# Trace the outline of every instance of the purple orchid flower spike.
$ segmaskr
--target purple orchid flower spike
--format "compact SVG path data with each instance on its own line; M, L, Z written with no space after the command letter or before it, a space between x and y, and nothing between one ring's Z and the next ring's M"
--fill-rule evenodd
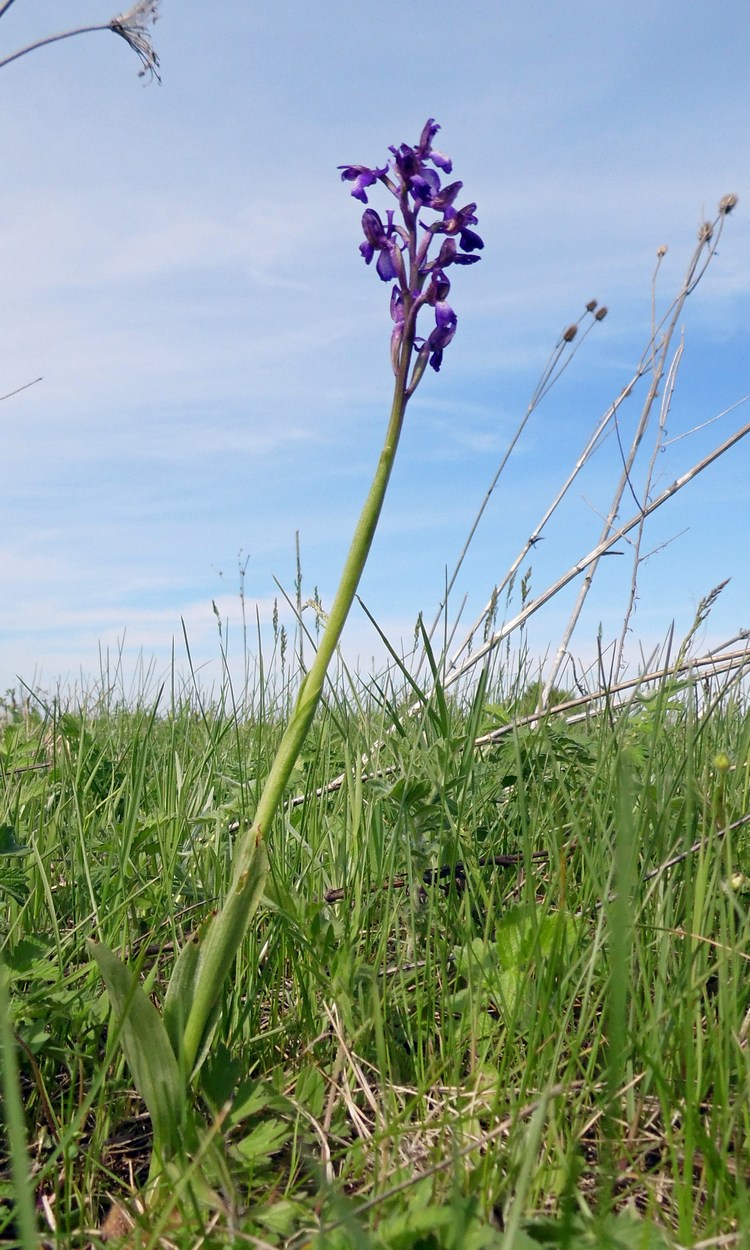
M375 267L381 280L393 284L391 292L391 357L395 375L403 376L404 396L408 399L420 381L428 362L437 373L441 368L444 352L455 336L458 316L446 300L451 287L445 271L452 265L465 266L475 264L485 243L477 231L476 203L470 202L458 209L454 206L463 184L457 180L442 185L441 177L452 173L452 160L432 146L440 127L431 117L425 124L416 145L390 146L391 160L383 168L352 164L340 166L342 180L352 182L352 196L367 205L367 191L379 182L397 200L397 208L387 210L384 220L374 208L366 207L362 217L363 240L359 251L368 266L377 256ZM426 304L434 310L435 325L426 338L417 336L417 317ZM430 257L430 250L437 237L436 254Z

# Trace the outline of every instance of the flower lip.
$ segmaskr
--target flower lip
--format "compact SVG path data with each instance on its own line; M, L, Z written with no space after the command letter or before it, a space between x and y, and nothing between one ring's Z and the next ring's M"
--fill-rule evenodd
M464 228L460 234L460 243L462 248L467 252L483 249L484 245L483 239L474 231L468 228Z
M397 250L395 244L386 244L380 252L376 265L376 269L381 280L388 282L396 280L401 276L399 272L398 264L395 253Z

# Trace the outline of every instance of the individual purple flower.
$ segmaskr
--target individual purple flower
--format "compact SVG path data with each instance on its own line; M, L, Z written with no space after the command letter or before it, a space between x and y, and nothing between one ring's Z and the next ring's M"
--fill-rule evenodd
M409 188L415 200L415 206L433 206L435 196L440 192L440 182L438 174L434 170L422 169L419 173L412 175L409 179Z
M450 281L441 268L436 267L431 273L429 285L423 295L423 302L428 304L434 307L445 302L450 291Z
M381 169L373 169L360 165L338 166L342 170L341 177L342 181L351 181L355 184L350 194L365 204L369 203L365 189L373 184L388 173L388 166Z
M442 243L440 251L435 260L423 265L421 269L422 274L444 269L453 264L468 265L478 262L481 258L478 256L461 254L458 250L458 245L454 238L445 238Z
M471 203L459 210L455 210L450 204L443 209L443 221L432 226L432 233L442 233L451 236L459 235L460 245L464 252L470 252L483 249L484 243L480 236L469 227L477 223L476 211L476 203Z
M432 138L441 127L432 119L428 119L416 148L402 143L398 148L391 146L390 150L394 157L394 164L401 177L403 186L408 189L419 203L430 203L434 195L438 194L440 187L439 177L434 171L426 168L425 162L429 161L444 172L451 173L452 163L448 157L432 148Z
M454 311L446 302L442 301L435 304L436 327L431 333L426 344L426 350L430 353L429 362L434 371L439 372L442 362L444 349L453 339L457 324L457 317Z
M365 240L360 246L360 251L366 263L370 264L376 252L379 253L376 268L379 275L383 281L401 280L405 277L398 244L398 235L393 223L394 211L388 210L387 215L388 223L386 228L376 210L369 208L363 214L362 223Z

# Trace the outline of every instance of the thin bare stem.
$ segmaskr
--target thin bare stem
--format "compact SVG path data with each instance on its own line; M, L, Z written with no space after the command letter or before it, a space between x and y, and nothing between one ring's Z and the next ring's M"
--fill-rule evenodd
M455 668L461 656L467 649L478 631L489 617L493 606L514 577L523 562L541 537L547 525L585 465L598 448L606 430L621 404L626 400L646 370L642 361L636 372L610 407L604 414L586 443L572 470L502 579L493 589L490 598L448 664L448 672Z
M20 393L42 381L42 377L39 377L31 381L18 387L11 391L0 396L0 402L12 397Z
M750 394L737 400L719 413L707 420L673 437L666 440L663 445L665 449L707 428L711 425L722 419L737 408L750 400Z
M644 687L659 681L684 675L701 675L702 680L734 673L737 681L750 665L750 651L745 638L746 646L717 659L714 651L693 659L684 659L646 672L604 688L600 688L579 697L556 704L551 710L557 716L564 716L565 724L572 724L591 713L591 705L603 700L611 700L613 696ZM518 727L534 724L539 721L539 712L535 711L521 718L512 720L474 739L475 748L491 745ZM613 707L620 707L623 703L614 703Z
M567 331L563 334L553 350L536 386L524 415L504 452L499 465L487 489L447 584L444 596L440 603L427 636L432 639L480 523L501 476L529 420L541 402L569 365L577 351L597 321L593 318L561 365L560 360L574 339L566 337ZM453 628L453 634L459 625L456 621ZM574 326L577 331L581 318ZM593 308L586 311L593 312Z
M726 211L721 210L713 223L704 223L700 229L698 244L692 256L681 288L671 306L669 318L657 349L652 347L652 378L637 427L601 533L600 543L607 537L616 521L624 492L631 482L631 474L636 457L650 420L652 408L657 396L665 368L671 342L686 300L702 277L715 252L723 227ZM570 642L592 585L601 556L608 548L604 548L587 569L575 604L545 683L540 702L544 707L568 654ZM666 323L663 318L658 330ZM655 345L655 333L650 341Z
M76 37L83 34L105 31L110 29L109 23L105 23L80 27L51 36L47 36L28 45L0 60L0 69L28 54L41 48L66 39Z
M456 682L484 657L495 649L506 637L517 629L575 578L597 561L625 535L638 525L643 517L648 517L709 466L750 433L750 423L748 423L681 476L624 524L612 530L585 556L572 566L545 591L495 633L461 666L455 669L445 681L446 687Z
M644 500L649 501L656 462L659 454L663 448L667 417L670 409L680 363L684 348L684 339L679 345L669 368L660 410L659 421L651 457L647 469L644 487ZM633 545L633 556L629 596L625 611L622 628L615 655L613 670L618 678L623 670L624 648L637 598L638 577L641 565L648 558L641 554L646 522L642 521L637 530Z

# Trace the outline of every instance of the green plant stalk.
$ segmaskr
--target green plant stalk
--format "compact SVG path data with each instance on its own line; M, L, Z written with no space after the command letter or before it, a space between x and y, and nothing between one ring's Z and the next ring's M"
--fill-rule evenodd
M5 968L0 965L0 1048L3 1102L14 1191L16 1217L21 1250L37 1250L39 1243L35 1213L23 1110L18 1082L19 1075L9 1011L8 976Z
M194 1066L209 1019L262 893L268 867L264 843L318 706L329 664L336 650L371 547L395 459L408 399L414 388L414 378L409 386L409 373L415 334L414 319L407 314L388 428L376 471L358 522L324 632L314 660L302 682L290 720L284 732L261 795L252 825L240 838L235 850L229 895L208 929L198 962L192 1000L184 1032L182 1057L189 1072Z

